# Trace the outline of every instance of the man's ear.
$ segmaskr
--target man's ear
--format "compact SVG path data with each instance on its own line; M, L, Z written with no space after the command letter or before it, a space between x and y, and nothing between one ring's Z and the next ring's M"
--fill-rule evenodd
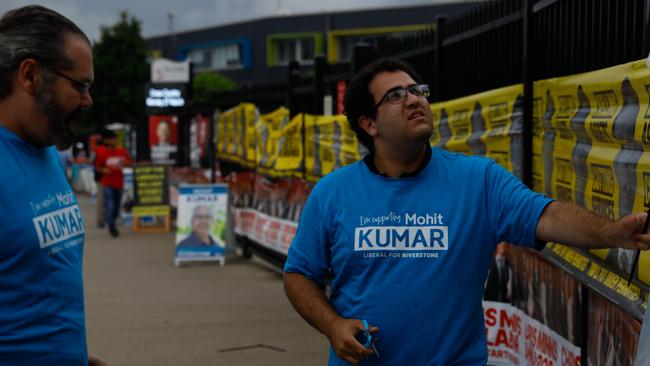
M378 132L375 125L375 121L373 118L364 115L359 118L359 126L369 135L373 137L377 135L379 133Z
M37 89L38 84L42 82L39 68L38 63L34 58L28 58L21 61L17 71L17 86L21 88L30 94L33 94Z

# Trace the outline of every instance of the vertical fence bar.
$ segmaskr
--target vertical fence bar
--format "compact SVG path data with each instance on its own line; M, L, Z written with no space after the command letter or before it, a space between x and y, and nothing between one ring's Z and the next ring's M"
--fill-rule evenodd
M441 101L442 96L441 93L443 82L443 77L444 73L442 72L444 52L443 42L445 35L446 21L447 21L445 17L440 16L436 18L436 27L434 37L435 53L433 63L433 75L434 75L432 92L432 101Z
M523 181L528 187L532 188L532 142L533 92L533 83L535 71L534 64L535 55L533 53L535 48L533 29L534 29L533 18L533 0L522 0L522 65L523 93L523 139L523 154L522 175Z
M313 110L314 114L318 115L322 115L324 111L323 106L324 88L323 77L326 71L325 69L327 66L326 60L324 56L318 56L314 58L314 91Z
M648 57L648 53L650 53L650 33L650 17L650 0L645 0L643 3L643 15L644 13L643 22L643 41L642 39L643 44L641 47L642 57Z
M289 109L290 115L290 120L297 112L297 103L296 98L294 94L294 90L299 74L299 63L294 60L289 62L288 69L288 76L287 99L287 105Z

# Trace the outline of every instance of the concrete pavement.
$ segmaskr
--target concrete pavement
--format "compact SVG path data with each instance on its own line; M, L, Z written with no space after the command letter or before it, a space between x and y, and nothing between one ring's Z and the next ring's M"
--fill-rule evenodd
M113 366L130 365L326 365L328 345L326 338L308 325L293 309L284 294L279 272L257 259L248 260L228 258L224 267L209 263L186 264L179 268L173 266L173 233L145 234L132 232L129 227L121 227L121 236L116 239L111 238L107 231L96 228L95 207L88 197L79 197L86 224L86 238L84 270L88 341L89 352L99 356Z

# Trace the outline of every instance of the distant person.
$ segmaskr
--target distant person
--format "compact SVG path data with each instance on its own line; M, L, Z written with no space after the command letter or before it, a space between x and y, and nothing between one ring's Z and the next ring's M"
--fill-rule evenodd
M97 141L97 145L94 152L94 179L96 183L97 187L96 212L97 224L98 228L104 229L105 225L105 208L103 186L102 188L101 181L102 176L101 169L98 165L98 156L106 156L106 146L104 142L101 138Z
M206 205L199 205L194 207L191 221L192 231L190 235L179 243L178 246L180 247L213 246L217 244L210 234L210 230L214 222L214 218L211 207Z
M58 13L40 6L28 6L6 12L0 19L0 187L0 354L0 365L105 365L102 361L87 354L82 264L85 230L77 198L64 174L56 150L68 150L74 140L72 124L82 110L89 109L94 102L88 90L94 78L91 44L86 35L72 22Z
M104 201L105 209L104 218L111 236L116 237L120 235L116 225L116 219L119 217L122 194L124 187L124 177L122 169L131 164L131 159L127 151L124 147L118 146L116 134L112 130L105 129L102 134L102 139L105 145L105 149L97 151L97 160L96 164L97 168L102 174L101 183L104 194Z

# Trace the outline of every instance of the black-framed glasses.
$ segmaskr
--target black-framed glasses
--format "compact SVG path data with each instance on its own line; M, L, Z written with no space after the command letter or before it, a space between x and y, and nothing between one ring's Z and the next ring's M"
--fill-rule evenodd
M428 97L430 94L429 85L425 84L415 84L417 85L412 85L405 88L403 87L399 87L389 90L373 108L373 109L377 109L383 102L387 100L390 104L399 104L403 102L407 99L407 93L411 93L417 97Z
M92 82L82 82L68 76L58 71L54 70L53 72L57 75L69 81L70 81L72 87L79 92L80 96L81 95L89 94L90 87L92 86Z

